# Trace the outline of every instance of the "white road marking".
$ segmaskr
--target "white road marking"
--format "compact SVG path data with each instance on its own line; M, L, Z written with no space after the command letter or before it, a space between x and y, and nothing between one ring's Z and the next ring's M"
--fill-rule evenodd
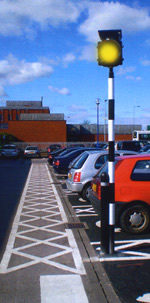
M43 163L33 163L30 170L19 205L12 227L4 255L3 256L0 266L0 273L4 273L13 272L39 263L43 263L56 268L76 274L86 274L80 253L72 231L72 230L65 229L64 223L68 222L64 209L52 179L47 165ZM68 266L59 261L57 257L62 257L66 255L72 257L72 263ZM14 257L17 261L16 263L10 262ZM59 240L58 244L54 241Z
M142 303L144 302L147 303L150 303L150 293L145 293L147 294L142 294L144 295L139 297L135 300Z
M75 213L77 217L82 217L93 216L97 216L96 212L95 211L91 205L81 205L77 206L73 206L74 210L75 208Z
M81 277L78 275L53 275L49 276L41 276L40 278L41 292L41 303L49 303L53 302L58 303L87 303L89 302L86 294L84 288Z
M148 239L145 239L141 240L125 240L115 241L114 245L115 245L114 249L115 251L114 256L110 255L100 257L100 261L126 261L133 260L131 261L138 260L149 260L150 258L150 253L143 253L141 248L141 252L140 250L140 245L149 244L150 246L150 240ZM96 246L97 246L96 251L101 251L101 246L100 248L101 243L99 242L91 242L91 245ZM139 246L138 248L138 252L137 250L137 246ZM132 249L132 250L129 249L133 248ZM118 253L120 254L117 254Z

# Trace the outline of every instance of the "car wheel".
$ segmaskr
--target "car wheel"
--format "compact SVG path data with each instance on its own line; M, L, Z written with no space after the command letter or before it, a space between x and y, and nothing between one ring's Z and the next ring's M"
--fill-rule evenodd
M126 232L132 234L139 234L145 232L149 226L150 221L150 217L148 208L142 205L133 205L124 210L125 211L121 214L120 221L120 227Z
M87 184L83 189L81 193L81 195L83 199L88 201L89 199L89 192L91 189L91 184Z

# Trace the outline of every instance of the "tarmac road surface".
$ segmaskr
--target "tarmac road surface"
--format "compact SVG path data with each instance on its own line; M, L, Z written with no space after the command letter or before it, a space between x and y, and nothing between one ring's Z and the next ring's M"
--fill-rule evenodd
M33 159L26 182L24 178L24 186L9 234L7 244L1 259L0 270L0 302L15 303L31 302L36 303L40 302L45 303L53 302L78 303L76 302L89 303L107 303L119 303L120 301L118 297L115 293L104 269L98 259L86 233L68 200L49 167L46 159ZM29 168L28 162L26 162L28 168L26 174Z

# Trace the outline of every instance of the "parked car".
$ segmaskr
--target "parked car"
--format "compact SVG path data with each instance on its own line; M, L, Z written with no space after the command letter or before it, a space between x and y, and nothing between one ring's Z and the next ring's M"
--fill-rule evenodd
M48 150L48 154L49 153L59 149L61 149L61 145L59 144L53 144L49 145L47 152Z
M144 140L143 142L141 141L135 141L130 140L126 141L119 141L115 143L115 149L118 150L130 150L139 152L144 145Z
M2 147L1 152L1 158L18 158L21 154L21 150L16 147L18 146L11 144L6 144Z
M83 148L81 147L76 149L75 149L68 153L69 154L63 155L59 155L58 157L54 158L53 165L53 167L57 173L63 174L67 174L68 172L68 167L70 162L72 161L81 154L85 151L88 150L95 150L92 148L85 148L87 147Z
M141 154L140 155L120 157L116 158L115 165L115 211L116 215L115 217L116 225L122 228L125 232L133 234L139 234L146 231L150 225L150 154ZM89 195L89 199L97 213L101 216L101 205L100 201L101 197L101 185L100 180L102 172L108 172L108 163L107 161L99 171L92 181L92 189Z
M24 157L28 158L29 157L40 157L40 152L37 146L27 146L24 151Z
M84 144L79 143L76 143L69 145L69 147L84 147Z
M107 147L107 143L105 142L95 142L91 144L91 147L99 147L100 149L104 149L105 147L106 145Z
M52 164L53 164L54 160L57 156L63 156L71 152L72 151L73 151L79 148L80 147L65 147L67 148L60 149L53 152L49 154L48 159L49 163Z
M145 153L150 153L150 144L148 144L144 146L140 151L141 153L145 152L143 153L147 152Z
M68 178L66 182L66 184L67 188L73 192L76 192L81 195L81 196L84 200L88 200L89 196L89 192L91 188L91 182L93 177L108 159L108 151L105 151L101 150L99 151L86 151L77 158L75 158L73 163L71 164L70 162L71 167L68 173ZM136 152L128 151L119 151L115 153L116 156L133 154L137 154Z

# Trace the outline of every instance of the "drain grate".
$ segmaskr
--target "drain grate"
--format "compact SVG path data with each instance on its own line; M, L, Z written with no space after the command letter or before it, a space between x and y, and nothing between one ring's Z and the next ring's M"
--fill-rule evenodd
M65 223L65 228L68 229L88 229L88 225L84 222L80 223L82 222L78 223L73 223L75 222L71 223Z

